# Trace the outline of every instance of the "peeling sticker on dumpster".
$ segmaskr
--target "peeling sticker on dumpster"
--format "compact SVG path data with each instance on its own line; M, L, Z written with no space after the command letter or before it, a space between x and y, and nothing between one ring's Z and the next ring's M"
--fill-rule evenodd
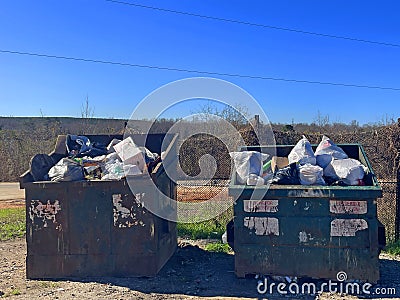
M279 222L277 218L261 217L245 217L244 220L244 226L250 229L251 230L255 230L255 234L258 235L274 235L279 236Z
M331 222L331 230L330 234L332 237L335 236L355 236L356 232L359 231L367 229L368 227L366 220L362 219L336 219Z
M273 213L278 211L278 200L244 200L244 211L247 212L266 212Z
M299 234L299 243L306 243L310 241L313 241L314 239L311 234L306 232L307 231L300 231Z
M56 230L62 230L61 224L57 222L56 217L57 213L62 210L58 200L50 201L48 199L46 205L39 200L32 200L30 205L28 214L33 226L35 231L45 228L49 227L49 225L54 224Z
M327 197L327 192L329 195L329 192L324 191L320 189L307 189L303 190L297 190L289 191L288 196L290 197L294 197L298 198L302 197L307 198L322 198Z
M142 208L141 204L137 203L132 195L112 194L113 202L113 212L114 226L120 228L127 228L135 226L145 226L144 222L141 220L140 216L145 214L145 212Z
M367 212L367 201L348 201L334 200L330 200L330 211L331 213L340 214L366 214Z

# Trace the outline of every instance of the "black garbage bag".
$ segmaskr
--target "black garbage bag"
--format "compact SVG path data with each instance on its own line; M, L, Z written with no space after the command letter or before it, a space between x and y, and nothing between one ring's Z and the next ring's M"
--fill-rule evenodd
M324 176L324 179L327 185L334 186L350 186L347 184L341 179L338 180L335 178Z
M104 155L108 153L107 146L99 143L91 142L88 137L84 136L71 135L69 134L66 139L66 146L69 157L82 157L86 156L93 157Z
M298 171L296 165L296 163L293 163L288 166L284 168L276 170L273 177L271 181L272 184L289 185L298 185L300 184Z
M34 180L34 181L38 181L49 180L49 179L47 175L48 171L56 164L56 161L50 156L46 154L37 154L31 159L30 164L30 172Z

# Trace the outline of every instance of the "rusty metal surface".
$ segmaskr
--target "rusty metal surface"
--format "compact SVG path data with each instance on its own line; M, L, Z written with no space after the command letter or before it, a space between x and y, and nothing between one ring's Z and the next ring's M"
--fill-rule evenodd
M142 206L143 197L155 203L160 202L154 191L155 187L150 176L139 176L135 182L141 193L134 195L125 179L118 181L38 182L28 182L29 172L24 174L20 184L26 189L27 268L27 278L61 278L95 276L155 276L173 254L177 246L176 223L160 219ZM169 197L176 199L176 188L161 166L154 175L155 184ZM158 135L149 150L160 151L160 136ZM116 136L107 136L105 141Z
M382 193L379 184L371 178L371 186L354 187L335 187L275 186L271 187L266 194L266 187L247 187L242 191L240 186L232 184L229 190L230 195L238 197L234 209L234 222L235 272L238 277L244 277L249 274L256 274L307 277L335 279L338 272L343 271L347 273L349 279L356 280L364 280L375 284L379 279L379 271L378 260L379 250L376 199ZM349 156L362 160L370 167L363 151L356 145L347 145L344 149L348 151ZM277 151L290 152L290 146L282 147ZM254 200L249 200L252 194Z

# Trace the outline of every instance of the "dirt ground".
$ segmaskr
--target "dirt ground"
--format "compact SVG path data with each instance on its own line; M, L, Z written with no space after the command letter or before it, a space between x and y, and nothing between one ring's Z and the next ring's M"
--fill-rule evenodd
M223 253L213 253L203 250L204 241L179 240L179 248L155 278L91 278L50 281L34 280L25 279L25 266L26 244L24 238L0 243L0 295L14 299L155 299L159 300L164 299L257 299L264 298L265 295L258 294L257 289L258 280L253 277L244 279L237 279L234 273L234 256ZM400 258L395 259L383 254L380 261L381 277L381 283L373 287L396 288L396 294L389 297L400 299ZM348 296L325 293L317 296L299 295L297 299L330 299L357 298L354 296ZM276 294L265 297L271 299L283 298ZM285 299L295 298L286 295ZM377 294L371 298L380 298Z
M23 189L19 189L19 183L13 182L9 183L0 183L0 208L20 207L25 205L24 198L25 200L25 194Z

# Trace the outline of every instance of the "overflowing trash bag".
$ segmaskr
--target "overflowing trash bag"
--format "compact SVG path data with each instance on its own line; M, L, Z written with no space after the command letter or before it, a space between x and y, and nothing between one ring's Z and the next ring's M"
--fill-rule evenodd
M336 186L363 185L368 181L368 177L364 177L367 173L367 168L358 160L349 158L342 148L338 146L330 139L324 135L314 154L311 145L305 136L298 142L288 155L289 167L282 168L275 171L273 178L269 182L275 184L293 185L297 184L306 185L332 185Z
M303 137L295 146L289 154L288 156L289 164L296 163L303 165L308 163L312 165L316 165L316 158L312 149L312 147L310 143L307 138L303 135Z
M347 154L344 152L342 148L333 143L331 139L324 135L322 139L315 152L316 160L317 165L318 165L323 168L327 167L332 160L333 159L344 159L348 158Z
M323 177L323 168L320 168L322 167L316 165L312 165L307 163L307 164L300 166L299 167L299 178L300 184L305 185L326 185L325 181Z
M107 154L107 150L106 146L98 143L93 143L85 136L81 136L68 134L66 138L66 146L69 157L82 157L86 156L93 157L99 156Z
M293 163L288 166L284 168L280 169L277 169L272 178L270 182L270 183L274 184L287 185L296 185L300 184L298 169L296 165L296 163Z
M324 176L328 178L332 182L341 181L345 185L363 185L363 180L365 173L365 169L366 167L357 160L349 158L345 159L333 160L330 163L324 170Z
M244 151L240 152L231 152L229 153L234 162L238 182L241 184L255 185L259 185L264 184L264 180L261 176L263 175L263 162L269 158L269 155L256 151Z
M46 154L37 154L31 159L30 164L30 173L31 173L34 180L35 181L40 181L49 180L48 173L51 168L55 165L56 161L50 156Z
M48 175L49 179L52 181L75 181L84 180L84 175L82 165L74 160L69 158L63 158L49 170Z
M46 154L38 154L33 157L30 162L30 171L34 181L68 181L91 180L119 180L127 176L132 176L144 174L151 172L161 161L161 157L158 153L153 153L144 147L138 147L130 136L123 140L114 139L106 146L99 143L92 143L88 137L76 135L67 135L66 140L66 151L68 156L54 154L50 156Z
M119 180L125 177L124 166L123 162L122 162L118 159L117 155L110 155L112 156L108 156L108 158L103 168L103 175L101 179L104 180ZM113 153L111 154L115 154L117 153Z
M143 174L137 165L129 164L124 164L119 158L118 153L112 153L107 156L103 168L103 175L100 180L119 180L126 176L138 175Z

